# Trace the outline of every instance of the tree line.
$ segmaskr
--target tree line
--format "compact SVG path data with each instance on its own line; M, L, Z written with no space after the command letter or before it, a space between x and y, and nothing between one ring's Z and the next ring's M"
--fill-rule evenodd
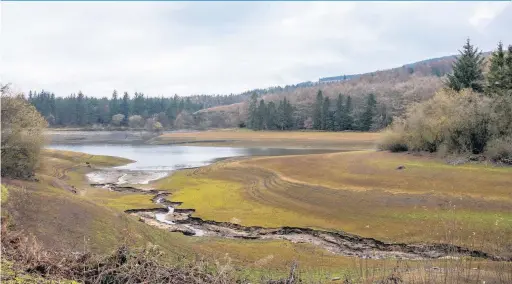
M43 116L48 122L50 126L85 126L97 124L102 125L127 126L142 126L140 121L152 120L159 123L164 127L173 127L180 120L180 116L186 116L190 121L190 114L203 108L236 101L235 96L206 96L180 97L176 95L170 98L162 97L147 97L143 93L135 92L132 98L127 92L120 96L115 90L110 99L106 97L98 98L86 96L81 92L64 97L57 97L52 93L43 90L39 92L29 91L28 100ZM130 125L130 118L134 121L134 125Z
M313 115L304 117L302 114L303 110L299 111L285 98L277 103L270 101L267 104L263 98L258 101L258 96L255 92L249 101L247 122L241 125L254 130L279 130L302 129L309 129L329 131L343 131L347 130L366 131L374 130L383 128L391 123L391 116L388 112L385 104L379 105L374 94L368 94L364 103L359 106L354 106L350 95L344 96L340 93L333 104L328 96L324 96L320 89L317 94L316 100L309 112Z

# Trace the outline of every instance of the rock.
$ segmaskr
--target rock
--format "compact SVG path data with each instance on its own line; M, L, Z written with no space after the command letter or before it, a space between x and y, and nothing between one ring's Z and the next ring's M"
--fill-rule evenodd
M189 236L194 236L195 234L196 233L192 230L190 230L184 229L186 230L180 230L184 235Z
M397 170L401 170L405 169L405 166L404 165L400 165L395 169Z
M341 280L341 277L334 277L330 280L332 281L336 281Z

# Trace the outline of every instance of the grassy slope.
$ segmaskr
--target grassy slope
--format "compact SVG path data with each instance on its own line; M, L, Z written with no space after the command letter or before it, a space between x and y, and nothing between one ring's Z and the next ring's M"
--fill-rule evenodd
M172 133L160 136L152 141L156 144L171 144L178 143L198 145L230 146L239 147L272 147L276 148L283 147L314 148L352 150L374 148L375 143L380 137L380 133L334 132L301 132L297 131L287 132L259 131L239 130L216 130L212 131Z
M499 168L481 165L449 166L437 160L409 155L398 155L382 152L361 152L278 157L265 157L223 162L202 169L179 172L171 178L160 181L159 186L175 191L173 199L185 203L181 206L196 208L196 215L209 219L236 222L248 225L275 226L302 226L344 230L349 232L391 241L421 242L426 241L454 242L460 244L482 247L487 250L510 250L508 245L512 240L512 201L510 189L512 185L512 168ZM407 168L401 171L394 169L400 164Z
M153 228L126 215L121 211L126 208L152 206L147 196L125 194L91 189L86 186L83 179L83 174L90 170L83 163L87 161L95 166L118 165L129 161L112 157L87 155L72 152L46 151L44 155L44 163L38 174L39 183L3 180L9 188L2 187L2 207L8 211L9 217L8 221L29 233L36 235L45 245L59 249L81 250L85 246L104 254L123 242L134 245L143 245L149 241L162 247L170 259L191 259L195 257L220 258L227 254L237 263L245 266L239 273L255 279L263 275L274 278L284 274L293 260L298 260L303 273L309 271L308 275L302 275L306 279L322 279L327 282L331 277L336 276L376 273L380 274L382 269L389 270L397 264L393 261L357 260L336 256L311 246L280 241L251 241L204 238L191 238ZM250 159L233 163L226 162L200 169L179 172L173 177L160 181L159 186L176 193L178 198L190 198L186 205L202 200L203 205L207 205L205 191L211 191L211 201L226 205L232 200L231 191L240 193L240 186L247 182L239 176L234 181L229 181L222 171L230 169L231 165L241 166L244 171L251 167L255 172L255 178L260 179L262 169L250 165L265 161L265 159ZM3 273L11 271L11 263L2 262L2 281L27 281L40 282L44 281L22 273L8 274ZM432 266L444 267L446 261L435 261L431 262L401 263L413 268L412 274ZM503 270L501 263L471 262L463 265L469 267L481 267L492 273ZM244 195L239 205L255 204L265 210L268 206L259 202L257 203ZM302 211L300 215L289 216L299 222L308 216L309 211ZM259 218L260 211L244 212L253 218ZM70 184L79 189L79 194L74 194L68 191ZM268 222L280 216L274 212L274 216L264 215ZM199 214L206 213L209 207L199 207ZM215 219L224 218L220 210ZM311 157L325 159L325 154ZM235 205L233 213L237 214L238 210ZM279 191L280 186L271 186ZM281 220L288 223L293 219ZM218 192L226 194L224 198ZM287 159L301 158L298 156ZM240 174L235 171L230 174ZM279 198L279 193L273 197ZM283 208L289 208L285 203Z
M391 194L386 191L361 191L368 176L356 172L350 181L354 187L346 186L347 190L328 188L323 182L337 182L322 177L315 187L311 185L313 176L308 176L299 170L307 165L303 156L246 159L222 162L208 167L177 172L172 177L161 180L156 186L174 193L173 199L185 201L184 207L198 208L197 215L210 219L271 226L290 225L340 229L359 234L391 240L442 240L436 232L443 233L456 222L463 235L492 224L492 236L499 232L505 242L510 242L511 231L509 203L500 204L495 201L479 201L474 204L461 203L468 211L439 210L436 202L456 200L419 195L405 198L400 194ZM38 174L39 182L3 181L9 186L7 203L2 206L8 210L10 221L20 228L35 235L47 246L80 250L86 247L98 252L107 252L124 242L134 245L144 245L148 242L161 246L170 259L191 259L195 257L221 258L227 253L237 263L243 264L245 268L240 273L256 274L283 273L293 260L298 260L303 270L314 269L328 274L339 275L353 269L355 260L334 255L309 245L291 243L284 241L251 241L185 237L178 233L171 233L151 227L122 212L127 208L154 207L147 196L112 192L90 188L85 184L83 174L90 170L84 164L87 160L94 166L119 165L129 161L111 157L86 155L72 152L45 151L43 165ZM368 163L372 160L383 170L398 162L407 166L400 179L389 179L398 182L409 175L415 165L437 165L443 167L440 163L407 156L400 156L383 153L358 152L354 153L324 154L307 156L315 172L320 173L316 164L320 159L334 168L357 168L358 161ZM510 173L509 169L483 168L475 166L473 180L497 179ZM420 181L411 180L408 188L416 189ZM80 192L76 195L67 190L71 184ZM357 159L346 159L345 155L357 155ZM459 171L466 167L451 167L451 171ZM382 265L377 261L369 261L368 265ZM293 183L289 180L301 180L302 184ZM292 165L297 172L287 169ZM430 200L426 204L417 200ZM403 201L413 199L413 203Z
M8 187L9 199L3 206L7 211L9 220L17 228L34 235L46 246L56 249L70 249L78 252L86 248L99 253L109 252L122 243L138 246L142 246L150 242L163 248L170 260L202 258L223 258L227 253L236 264L243 263L246 269L240 272L255 275L259 273L285 273L292 261L299 260L303 269L310 268L341 271L353 261L345 257L336 256L315 247L303 244L292 244L286 241L249 241L186 237L179 233L170 233L139 222L136 218L126 214L122 211L129 208L154 207L147 195L125 194L87 187L83 174L91 170L84 163L89 162L93 166L111 166L123 164L130 161L113 157L88 155L74 152L44 151L43 163L37 175L39 182L30 182L4 179L2 183ZM69 191L70 185L78 188L78 195Z

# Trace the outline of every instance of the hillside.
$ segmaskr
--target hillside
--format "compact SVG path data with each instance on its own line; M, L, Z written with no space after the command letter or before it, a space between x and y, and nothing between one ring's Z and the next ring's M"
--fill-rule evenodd
M303 121L312 115L312 107L318 90L322 91L324 95L333 99L340 94L352 96L355 106L361 105L365 96L371 93L375 94L378 102L384 105L391 115L399 115L409 103L421 101L432 96L442 85L443 77L452 70L452 64L456 56L452 55L420 61L391 69L362 74L346 75L322 78L316 83L300 84L283 88L274 88L265 92L257 92L260 97L267 101L277 101L285 98L291 102L296 109L296 119ZM247 102L240 103L204 109L195 113L197 121L204 127L235 127L247 118ZM344 76L346 80L336 81Z

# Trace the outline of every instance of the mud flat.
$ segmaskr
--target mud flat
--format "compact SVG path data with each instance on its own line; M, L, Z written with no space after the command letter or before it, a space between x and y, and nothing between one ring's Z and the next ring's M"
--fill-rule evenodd
M165 133L148 141L149 144L172 145L223 146L248 148L257 147L282 148L329 149L344 150L363 150L374 149L376 141L380 138L380 133L342 132L324 132L302 131L243 131L232 129L230 130L214 130L194 132L179 132Z
M91 131L69 130L50 130L45 132L46 139L52 144L95 144L99 143L120 144L143 144L147 141L159 135L155 133L146 131Z
M386 258L420 260L421 259L436 259L468 256L498 261L511 261L512 259L493 255L480 251L449 244L422 244L387 243L371 238L367 238L340 231L329 231L306 228L292 227L267 228L255 226L245 226L228 222L220 222L193 217L194 209L184 209L178 208L182 202L171 201L166 198L170 195L168 192L162 191L139 189L134 187L128 187L112 183L92 184L93 186L100 187L115 191L145 194L153 194L152 201L159 207L148 209L132 209L124 211L128 214L138 217L140 221L152 226L174 232L180 232L187 236L204 237L216 237L232 239L261 240L287 240L294 243L308 243L325 249L334 254L363 258L376 259L382 259Z
M86 176L91 183L95 185L100 184L148 184L149 182L163 178L169 175L170 171L139 171L133 170L129 171L125 170L108 169L104 169L88 173Z

